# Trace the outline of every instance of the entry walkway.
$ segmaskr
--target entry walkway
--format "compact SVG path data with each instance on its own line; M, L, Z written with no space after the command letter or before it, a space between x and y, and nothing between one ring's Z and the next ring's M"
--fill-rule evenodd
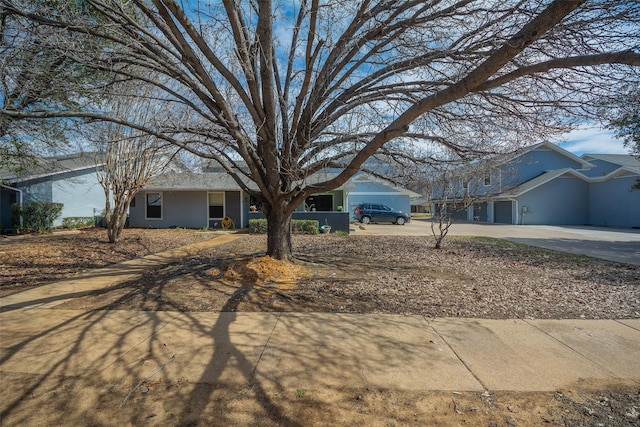
M49 307L57 305L69 299L85 295L95 290L102 289L123 281L132 279L142 274L145 270L166 264L175 260L196 254L205 249L223 244L239 238L241 235L231 234L223 234L211 239L163 252L89 271L70 278L30 289L0 298L0 310L4 311L22 307Z

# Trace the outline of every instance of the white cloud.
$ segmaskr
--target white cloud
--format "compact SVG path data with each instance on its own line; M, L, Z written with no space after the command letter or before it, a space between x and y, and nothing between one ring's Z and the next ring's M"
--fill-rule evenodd
M563 135L559 140L555 141L563 148L577 155L585 153L598 154L629 154L629 150L623 146L623 141L614 137L612 131L605 130L601 128L591 127L584 127Z

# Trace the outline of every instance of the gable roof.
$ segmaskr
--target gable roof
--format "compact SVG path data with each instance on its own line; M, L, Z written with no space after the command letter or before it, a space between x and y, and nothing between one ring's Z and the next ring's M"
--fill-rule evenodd
M502 193L497 196L498 198L507 197L517 197L553 180L564 175L570 175L584 181L588 182L589 178L572 168L561 169L548 171L520 185Z
M209 191L213 190L230 191L235 191L240 190L240 186L236 182L230 175L225 172L208 172L204 173L184 172L171 172L161 174L151 179L148 184L144 187L145 190L168 191ZM257 188L254 184L248 186L251 188ZM249 180L245 180L244 183L249 183Z
M586 153L581 156L585 159L600 160L614 164L622 167L626 167L640 170L640 159L632 155L620 154L588 154Z
M22 172L18 172L7 170L0 170L0 181L13 182L22 182L59 174L95 168L103 164L103 162L98 161L97 156L95 152L83 152L66 155L49 157L42 157L36 158L35 163L27 167Z

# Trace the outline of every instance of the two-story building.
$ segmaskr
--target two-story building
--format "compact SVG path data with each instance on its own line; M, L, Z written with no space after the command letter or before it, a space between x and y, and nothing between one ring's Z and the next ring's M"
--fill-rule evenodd
M621 227L640 227L640 191L632 188L640 178L640 160L629 155L585 154L579 157L552 143L543 142L526 148L512 155L495 160L490 168L483 176L475 177L475 184L468 187L475 197L474 202L458 218L483 221L491 223L520 224L581 225ZM437 213L440 196L432 199ZM460 168L460 174L464 175L466 169Z

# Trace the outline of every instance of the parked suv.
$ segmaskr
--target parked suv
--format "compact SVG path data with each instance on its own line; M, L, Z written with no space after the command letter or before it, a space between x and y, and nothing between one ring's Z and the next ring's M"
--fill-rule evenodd
M367 224L374 222L391 222L400 225L404 225L405 223L410 221L410 215L401 211L397 211L390 207L382 204L364 203L357 206L354 212L354 218L362 223Z

